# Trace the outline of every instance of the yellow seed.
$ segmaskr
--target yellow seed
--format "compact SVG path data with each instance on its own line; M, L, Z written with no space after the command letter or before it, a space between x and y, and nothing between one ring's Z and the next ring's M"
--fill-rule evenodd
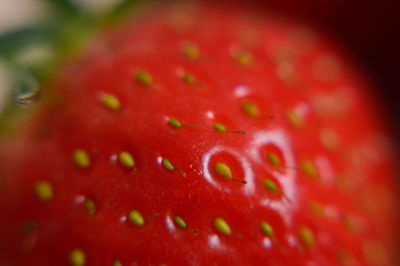
M171 171L176 169L168 159L163 159L162 162L163 165L166 169Z
M280 158L274 153L268 153L267 156L268 161L272 164L272 165L277 166L280 164Z
M312 70L314 77L320 81L326 82L330 82L334 80L339 75L341 67L339 62L338 59L331 55L323 55L316 59L312 66Z
M106 93L101 96L101 100L104 106L109 109L115 111L120 110L121 106L119 99L114 95Z
M73 158L74 161L79 167L84 168L88 168L90 165L90 159L89 155L85 150L79 149L74 151Z
M183 81L188 84L191 85L192 85L196 84L196 80L195 76L189 73L184 73L184 75L182 77Z
M247 115L251 117L257 117L259 115L259 111L257 106L253 103L248 101L241 103L241 110Z
M214 226L217 230L223 234L228 235L230 235L232 232L230 227L228 223L222 218L218 217L219 218L214 219Z
M119 161L121 164L122 165L127 168L134 168L135 166L135 161L133 157L129 152L123 151L121 153L120 151L118 158L119 156Z
M362 222L354 216L349 214L343 214L342 219L343 225L350 231L354 233L360 233L363 231L364 227Z
M321 142L324 146L325 147L332 150L338 147L340 142L338 134L332 130L328 129L322 129L320 133L320 138Z
M39 200L43 202L49 202L53 197L53 191L52 187L50 183L46 181L40 181L36 183L34 187L35 192Z
M301 227L299 230L298 235L300 240L306 248L313 248L315 245L315 239L314 234L309 227Z
M146 71L142 70L135 72L135 78L138 83L144 86L148 87L153 83L153 79L150 73Z
M170 25L175 32L180 33L185 33L192 28L194 21L193 13L194 13L193 7L185 7L184 10L181 10L177 12L173 12L170 16L169 21Z
M84 203L86 209L90 215L93 215L94 214L96 210L96 206L93 200L89 199L86 199Z
M174 221L175 219L176 224L177 224L182 228L186 228L187 226L186 222L179 216L175 216Z
M190 59L191 60L195 60L199 58L200 54L199 48L195 44L191 43L186 43L183 48L183 52L186 58Z
M263 182L264 187L268 190L272 192L276 192L278 188L274 181L270 179L265 179Z
M217 174L223 177L230 179L232 179L232 173L230 168L226 164L219 162L215 164L215 170Z
M274 232L271 226L267 223L263 221L262 223L261 221L261 229L265 235L269 236L267 237L272 237L274 233Z
M70 257L69 255L71 265L76 266L81 266L85 265L86 258L85 257L85 253L80 249L75 249L70 253Z
M117 260L113 262L113 266L122 266L122 263L118 260Z
M301 164L301 170L308 176L312 178L313 178L317 177L318 173L318 171L314 164L310 161L308 160L304 160Z
M233 57L237 62L238 63L243 66L248 67L252 65L254 60L252 54L248 52L244 51L240 51L236 53L235 53Z
M214 123L213 125L214 129L220 132L225 132L227 131L226 127L222 124L218 123Z
M385 247L381 243L369 240L364 243L362 249L363 247L363 252L364 256L369 263L373 265L388 265L389 256Z
M341 265L348 266L355 266L356 264L354 258L349 252L349 251L342 249L340 249L336 251L336 255L338 260L341 264Z
M133 210L129 212L128 217L130 222L135 225L140 226L144 226L145 222L143 217L140 212L136 210Z
M324 209L322 205L320 203L316 202L310 202L309 205L309 209L314 213L320 216L323 216L324 214Z
M178 128L182 126L181 122L179 120L172 118L170 118L168 122L171 126Z
M303 126L304 125L304 121L297 113L292 110L290 110L286 112L286 117L288 120L294 127L299 128Z
M292 83L296 80L296 74L292 63L285 61L283 62L279 62L277 66L276 71L277 76L281 79L286 83L290 85Z

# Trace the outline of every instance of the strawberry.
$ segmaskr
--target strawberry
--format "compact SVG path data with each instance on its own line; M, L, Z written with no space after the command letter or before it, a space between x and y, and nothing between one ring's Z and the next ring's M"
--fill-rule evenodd
M207 4L201 5L180 5L154 7L108 30L89 43L77 59L63 67L51 83L42 89L42 97L32 112L21 119L20 129L11 136L2 136L0 154L0 265L334 265L393 265L395 223L394 194L394 158L388 146L387 129L371 93L373 87L343 51L324 35L296 22L272 14L265 16L251 10Z

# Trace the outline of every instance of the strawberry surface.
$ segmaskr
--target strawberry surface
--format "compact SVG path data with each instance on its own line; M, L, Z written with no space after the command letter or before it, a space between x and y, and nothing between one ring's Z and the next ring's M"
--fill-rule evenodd
M336 265L392 265L395 215L393 192L394 165L382 119L370 94L371 86L343 51L321 34L300 24L275 15L261 15L254 11L207 5L158 6L106 32L90 43L79 58L62 69L31 116L25 120L17 137L1 139L0 172L0 265Z

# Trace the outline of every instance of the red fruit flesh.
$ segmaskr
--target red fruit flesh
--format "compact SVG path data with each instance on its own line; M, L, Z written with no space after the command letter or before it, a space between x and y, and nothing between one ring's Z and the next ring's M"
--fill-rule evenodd
M371 88L340 51L320 35L296 23L272 15L265 18L247 11L207 6L192 6L158 10L108 32L91 44L81 58L62 70L51 89L57 100L54 104L44 104L26 123L26 128L19 136L1 143L0 265L112 265L117 262L128 265L390 265L394 229L393 162L385 145L384 126L367 91Z

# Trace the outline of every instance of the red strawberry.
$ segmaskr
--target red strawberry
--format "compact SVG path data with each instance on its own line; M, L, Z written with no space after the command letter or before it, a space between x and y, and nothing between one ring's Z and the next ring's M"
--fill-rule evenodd
M246 10L194 5L156 9L109 31L90 44L80 58L62 70L51 86L43 92L44 98L30 117L26 119L19 135L1 139L0 265L341 265L390 265L394 246L393 160L387 147L384 124L369 93L371 87L341 51L321 35L295 22L271 15L267 18Z

